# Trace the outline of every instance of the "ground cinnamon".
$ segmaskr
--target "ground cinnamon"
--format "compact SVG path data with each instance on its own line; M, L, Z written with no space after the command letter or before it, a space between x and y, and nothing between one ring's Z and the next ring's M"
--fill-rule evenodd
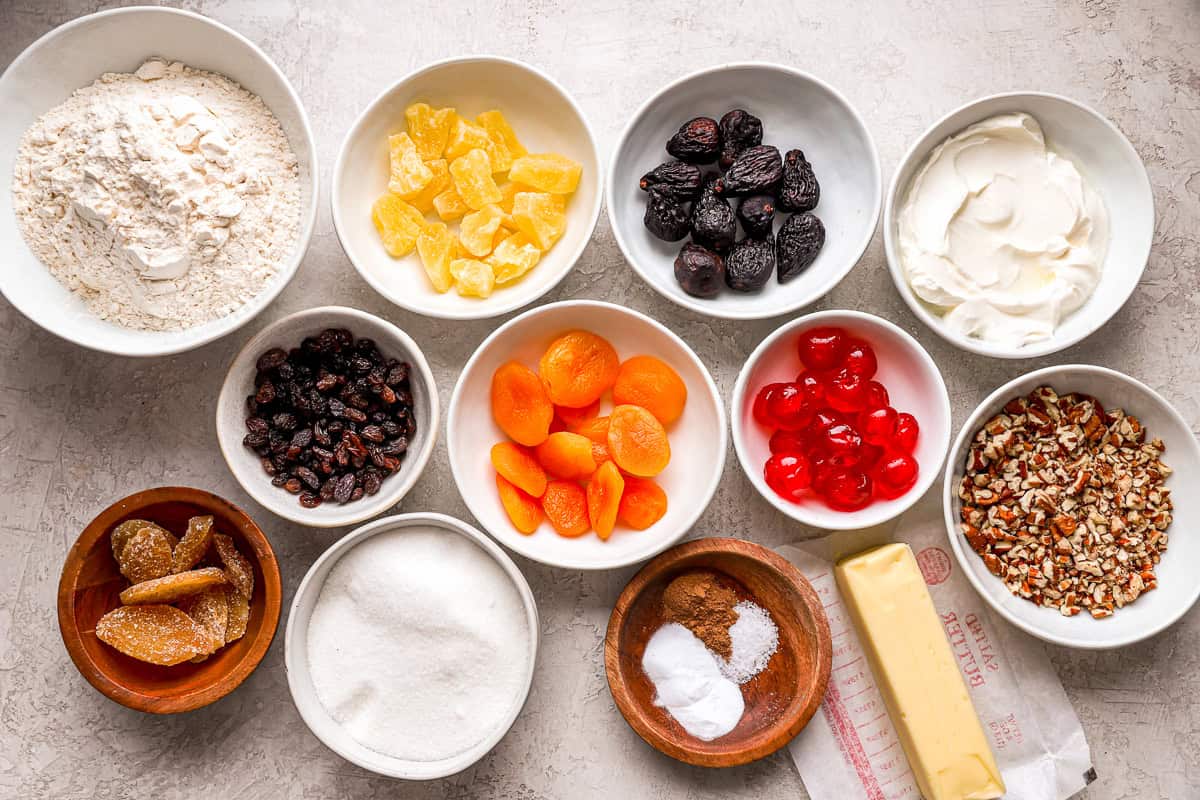
M736 593L722 582L716 573L706 571L696 571L686 573L672 580L664 592L663 599L665 617L688 628L712 650L726 660L731 656L732 647L729 628L739 619L734 607L738 601Z

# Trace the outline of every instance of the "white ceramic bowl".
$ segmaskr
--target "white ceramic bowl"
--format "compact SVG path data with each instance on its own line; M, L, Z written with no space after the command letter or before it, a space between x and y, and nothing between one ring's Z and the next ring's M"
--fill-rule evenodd
M24 315L49 332L83 347L126 356L154 356L186 351L230 333L257 315L279 294L295 274L308 247L316 216L318 185L317 156L307 114L287 78L256 45L224 25L192 12L160 7L135 7L106 11L78 18L49 32L25 49L0 78L0 166L0 245L6 255L0 271L0 291ZM132 72L148 57L158 55L225 75L261 97L279 121L299 162L302 207L298 238L287 261L260 294L228 316L181 331L158 332L128 329L98 318L88 311L84 303L55 279L25 243L16 223L10 190L19 142L27 128L42 114L62 102L77 89L91 84L105 72Z
M553 288L570 272L589 241L600 212L602 173L595 137L581 109L563 87L538 69L521 62L494 56L471 56L436 62L421 68L392 85L368 105L345 136L334 169L331 198L333 222L342 247L357 270L373 288L396 305L427 316L449 319L475 319L499 316L529 304ZM423 101L438 107L451 106L469 117L494 108L501 110L529 152L558 152L583 164L583 172L577 191L568 201L566 233L519 282L498 288L489 299L462 297L453 289L442 295L433 289L415 252L396 260L385 252L371 218L372 203L388 189L388 135L408 129L403 111L410 104Z
M656 555L682 538L704 512L716 491L724 465L727 441L724 404L707 369L688 345L663 325L637 312L607 303L579 300L544 305L512 319L488 337L467 362L453 392L447 417L447 446L453 476L464 501L481 526L508 548L542 563L574 569L609 569L633 564ZM622 360L641 354L653 355L669 364L685 383L689 394L683 416L667 429L673 456L667 468L655 479L668 495L668 511L662 519L642 532L619 526L606 542L592 532L574 540L558 536L547 521L530 536L516 531L498 498L490 455L492 445L508 439L494 421L490 407L490 384L495 369L513 358L535 369L546 347L561 334L574 329L588 330L609 340ZM600 413L607 414L612 400L606 394Z
M243 489L262 506L288 520L312 527L336 527L362 522L391 508L405 496L420 476L434 448L440 423L438 395L434 378L421 349L409 335L391 323L357 309L333 306L308 309L285 317L264 328L244 345L229 367L216 406L216 427L218 443L228 466ZM358 338L373 338L384 356L410 363L410 384L417 427L399 471L383 480L379 493L347 504L323 503L312 510L299 505L297 497L271 484L271 478L262 469L259 455L243 445L246 429L246 398L255 391L256 360L263 352L277 346L286 350L298 346L305 337L314 336L328 328L347 328Z
M1154 231L1154 199L1144 164L1132 145L1114 124L1089 107L1062 96L1031 92L990 95L962 106L937 121L909 148L896 170L888 190L884 215L884 241L888 266L899 293L912 310L927 325L950 343L970 352L1000 358L1033 358L1061 351L1100 329L1127 301L1140 280L1148 260ZM1041 124L1049 148L1073 161L1086 181L1100 193L1109 215L1110 239L1099 284L1090 300L1064 320L1051 338L1017 348L1001 346L951 331L934 308L918 298L908 285L900 257L897 214L914 175L935 147L970 125L1001 113L1028 112Z
M1083 649L1108 649L1129 645L1154 636L1180 619L1200 599L1200 583L1195 576L1195 565L1200 562L1200 505L1192 496L1200 482L1200 446L1186 421L1162 396L1144 384L1124 374L1103 367L1079 364L1047 367L1005 383L984 400L965 423L952 446L944 477L943 502L948 538L959 565L976 590L998 614L1028 633L1052 644ZM1106 619L1096 620L1085 612L1070 618L1011 594L999 579L992 575L959 531L961 502L956 495L973 435L1010 400L1024 396L1041 385L1049 385L1061 394L1076 392L1094 396L1107 409L1121 408L1141 421L1151 437L1160 437L1167 447L1162 460L1175 471L1167 481L1175 505L1169 545L1157 569L1158 587Z
M341 757L363 768L382 775L409 780L427 780L445 777L466 769L487 754L503 737L522 710L532 682L540 636L540 625L535 599L525 578L511 558L497 545L473 527L457 519L437 513L412 513L382 518L358 528L336 542L319 557L306 574L296 592L288 617L285 638L285 663L289 688L296 708L309 728L318 739ZM494 559L509 577L521 596L530 635L528 668L523 689L501 726L471 749L452 757L436 761L414 761L387 756L364 746L351 737L323 706L312 683L307 651L308 629L312 614L328 575L342 556L371 536L413 527L443 529L447 535L461 535Z
M825 530L849 530L866 528L891 520L911 507L932 485L940 473L950 436L951 413L948 393L938 367L921 345L903 330L880 317L856 311L829 310L806 315L781 326L760 343L747 360L738 377L730 403L734 446L744 472L761 495L781 512L802 523ZM885 386L894 409L913 414L921 428L914 456L920 466L916 484L900 498L874 501L864 509L852 512L835 511L813 494L798 503L782 499L766 484L762 468L771 455L768 443L771 433L753 418L754 397L764 385L779 381L791 381L803 370L796 347L801 332L819 326L837 326L870 343L877 355L878 371L874 378Z
M669 300L702 314L729 319L755 319L782 315L811 304L834 288L858 262L873 237L880 213L882 185L878 153L863 118L837 90L808 73L773 63L740 63L706 69L681 78L655 93L632 115L613 152L606 191L609 218L618 244L633 269L654 289ZM700 115L717 119L733 108L743 108L762 119L764 144L775 145L782 152L799 147L812 164L821 188L820 202L814 211L826 227L826 241L815 261L802 275L782 285L773 278L759 293L745 294L725 289L713 300L686 295L674 277L673 264L683 242L663 242L646 230L643 221L647 195L638 188L639 177L670 158L664 145L684 122ZM787 214L777 214L776 231ZM716 171L715 163L704 169Z

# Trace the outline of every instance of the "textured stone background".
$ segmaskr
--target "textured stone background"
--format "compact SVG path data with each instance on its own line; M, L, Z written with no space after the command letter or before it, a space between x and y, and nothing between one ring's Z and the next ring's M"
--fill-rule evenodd
M417 339L432 362L444 403L466 358L498 321L446 325L393 309L358 278L338 245L324 206L311 249L297 277L272 307L239 333L185 355L148 361L101 356L69 345L39 330L0 299L0 769L0 796L25 798L242 797L555 797L806 798L796 771L784 753L743 768L715 772L688 767L656 754L629 730L613 706L603 677L601 641L610 606L633 569L585 575L519 560L541 605L543 642L530 702L506 739L473 769L446 781L410 786L372 776L337 758L310 735L290 703L282 663L282 629L261 668L232 696L185 717L157 718L122 709L93 691L73 669L57 633L54 604L61 559L85 522L116 498L165 481L204 487L247 507L271 537L284 571L286 601L317 554L345 531L309 530L274 519L239 490L215 447L212 410L225 367L241 343L269 321L311 305L354 305L393 320ZM910 316L886 273L880 237L850 276L816 307L849 307L882 314L917 336L938 360L951 391L956 426L993 387L1029 369L1064 361L1100 363L1131 373L1162 392L1199 429L1197 333L1200 318L1200 8L1193 2L990 0L959 12L929 0L888 3L848 0L833 4L532 0L495 3L233 0L188 3L256 40L294 82L313 119L325 186L342 136L359 110L381 89L424 62L470 52L495 52L543 66L573 92L592 121L606 156L628 115L652 89L695 69L729 60L763 59L810 69L842 89L865 115L889 177L904 148L936 117L977 95L1023 87L1060 92L1095 106L1122 127L1146 162L1157 198L1158 228L1149 269L1132 300L1101 333L1054 358L1019 364L970 356L947 345ZM1085 795L1090 800L1200 798L1200 612L1141 646L1112 653L1050 652L1087 732L1100 778ZM727 397L744 356L782 319L734 325L702 318L662 301L626 268L604 217L576 270L547 300L587 296L621 303L659 317L695 347ZM694 535L735 535L774 545L806 535L755 495L731 452L718 496ZM0 0L0 66L53 26L110 4L80 0ZM444 447L439 447L424 477L401 506L405 510L435 510L469 518L451 480Z

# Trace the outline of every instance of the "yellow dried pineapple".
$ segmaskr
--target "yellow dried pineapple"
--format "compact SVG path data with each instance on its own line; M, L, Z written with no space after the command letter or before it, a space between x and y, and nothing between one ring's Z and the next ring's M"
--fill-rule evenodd
M423 214L427 214L434 209L434 201L437 196L450 188L452 183L447 161L443 159L433 159L425 163L432 173L433 178L428 185L417 194L406 201Z
M495 286L495 278L491 265L475 259L462 258L451 261L450 270L456 282L455 286L459 294L463 296L473 296L483 298L489 297Z
M465 154L472 149L480 149L486 152L492 147L492 141L486 129L456 115L450 128L450 132L444 154L445 158L453 160Z
M488 132L493 141L502 142L513 158L524 156L528 152L519 140L514 131L500 110L490 110L477 115L476 122Z
M485 206L481 209L465 215L461 220L459 232L459 238L465 250L473 256L480 257L486 256L492 251L494 237L501 224L503 213L497 205L492 204Z
M416 248L426 273L435 290L443 294L453 286L453 277L450 271L450 265L454 251L455 237L444 223L429 223L416 239Z
M521 192L536 192L538 190L525 184L514 182L507 182L499 187L502 196L501 200L497 203L506 214L512 214L513 202L515 195Z
M390 177L388 190L406 200L419 194L434 178L433 172L422 160L412 140L407 133L389 135Z
M450 222L458 220L471 209L462 199L452 185L433 198L433 205L440 219L446 222Z
M465 203L473 209L478 210L486 205L499 202L502 196L493 178L489 160L485 150L474 148L452 161L449 168L454 183L454 187Z
M582 173L582 165L571 159L555 153L542 153L525 155L514 160L508 177L511 181L525 183L540 191L558 194L570 194L576 190Z
M512 218L519 231L525 234L533 244L543 251L549 249L563 233L566 225L565 200L562 196L541 192L521 192L514 197Z
M372 207L372 220L383 241L384 246L388 253L397 259L413 251L417 238L425 226L425 221L422 214L398 196L389 192L376 199Z
M502 285L517 280L534 267L540 259L541 252L529 239L525 233L517 232L508 236L498 243L493 252L486 260L493 268L496 285Z
M434 109L426 103L416 103L408 107L405 111L409 134L423 160L427 161L440 158L445 150L453 120L457 117L453 108Z

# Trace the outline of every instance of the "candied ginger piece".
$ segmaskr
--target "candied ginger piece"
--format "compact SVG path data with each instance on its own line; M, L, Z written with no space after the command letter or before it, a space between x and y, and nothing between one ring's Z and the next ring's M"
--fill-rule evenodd
M207 635L196 622L184 612L170 605L125 606L116 608L104 615L96 624L95 633L99 639L122 653L142 661L162 666L172 666L202 654L208 643Z
M449 267L454 253L455 238L444 223L432 223L426 227L418 237L416 247L424 269L433 287L440 293L445 293L453 286L453 280Z
M217 585L180 600L178 607L198 624L208 638L204 656L215 652L225 644L229 615L229 606L224 586Z
M476 148L470 150L450 163L449 169L453 179L454 187L464 202L474 210L478 210L489 204L497 203L503 197L493 178L489 160L485 150Z
M489 110L477 115L476 122L487 131L493 140L504 144L507 150L513 158L524 156L528 151L519 140L510 124L500 110Z
M515 195L512 217L519 231L526 234L530 241L543 251L549 250L566 229L565 203L561 196L542 192L522 192Z
M250 614L249 599L244 596L232 586L225 586L225 591L228 604L228 619L225 636L226 645L243 637L247 630Z
M540 259L541 251L531 242L525 233L517 232L508 236L498 243L487 261L493 268L496 284L501 285L515 281L533 268Z
M372 219L388 253L395 258L400 258L409 254L415 246L416 240L425 223L423 214L396 195L389 192L377 199L372 208Z
M480 257L486 256L492 251L495 234L500 227L502 221L503 213L497 205L491 204L464 216L460 224L459 237L465 250L473 256Z
M443 108L435 109L425 103L415 103L404 110L408 126L408 133L414 143L421 158L426 161L440 158L446 147L452 123L457 116L454 108Z
M541 153L522 156L514 161L509 174L509 180L527 184L540 191L558 194L570 194L576 190L582 173L582 165L571 159L555 153Z
M251 564L238 550L232 538L222 534L216 534L213 538L213 543L224 566L224 573L228 581L249 600L253 595L254 579L253 570Z
M189 518L186 532L174 549L173 554L173 572L177 573L189 570L202 560L208 551L211 541L214 518L206 515Z
M462 199L452 185L433 199L433 205L440 219L446 222L452 222L457 220L472 209Z
M218 567L207 567L164 576L136 583L122 591L120 595L121 602L126 605L139 605L171 602L183 597L197 593L215 585L228 582L225 573Z
M436 197L451 187L451 178L448 167L448 162L444 159L434 159L424 163L433 174L433 178L427 186L417 194L406 201L423 215L428 213L434 209L434 202Z
M486 152L493 146L492 139L484 128L456 115L450 129L450 133L444 155L449 160L453 160L462 156L473 149L480 149Z
M450 265L450 269L456 281L456 289L460 295L487 298L493 291L495 284L495 279L491 266L476 259L463 258L453 260Z
M173 567L173 551L177 541L173 535L156 526L151 528L140 528L123 548L118 564L118 571L133 583L151 580L171 574Z
M120 562L123 549L136 533L143 528L156 529L169 536L169 532L152 522L139 519L130 519L119 524L110 532L110 541L114 559Z
M407 133L389 135L390 175L388 187L389 191L407 200L421 193L433 179L433 172L423 161L414 143Z

